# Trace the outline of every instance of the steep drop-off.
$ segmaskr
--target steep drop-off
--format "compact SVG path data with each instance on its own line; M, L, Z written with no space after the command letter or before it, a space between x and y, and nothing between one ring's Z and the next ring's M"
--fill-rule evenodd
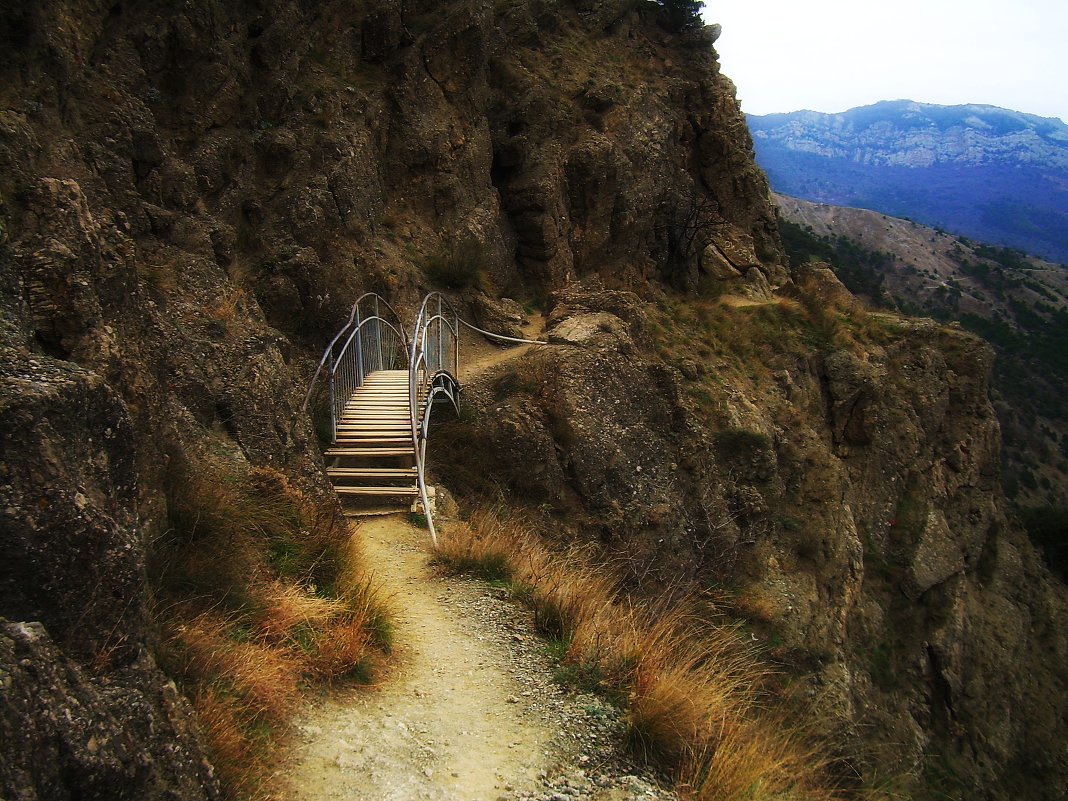
M999 427L987 395L992 352L973 335L933 323L862 311L827 268L815 267L795 274L787 297L774 301L662 297L655 307L626 292L574 286L554 296L548 336L562 347L524 357L525 364L468 389L472 413L443 447L470 460L450 478L465 493L507 492L537 506L549 529L600 543L609 561L626 567L634 585L655 596L686 581L748 624L791 678L788 692L813 702L837 754L883 788L892 786L920 798L1052 798L1063 792L1065 588L1049 576L1026 538L1006 524L998 472Z
M1068 508L1068 298L1068 267L1038 260L1021 253L965 240L935 229L861 209L837 207L777 196L781 216L789 223L801 226L796 245L786 242L791 256L849 260L836 268L844 281L875 304L958 323L989 340L998 354L993 373L994 401L1003 436L1003 477L1007 494L1020 508ZM812 242L806 233L824 240Z
M0 19L0 118L2 443L0 615L4 616L3 788L17 798L93 797L202 798L216 793L185 703L153 661L144 566L172 519L171 468L207 454L216 462L281 470L308 496L328 498L311 423L299 409L311 359L359 289L381 290L403 307L418 297L439 265L458 267L459 283L548 305L561 351L536 357L519 379L472 387L475 418L451 458L481 454L477 481L461 468L442 482L461 492L482 489L488 465L517 505L536 505L573 538L598 541L631 569L636 592L680 581L721 589L796 677L798 693L821 694L843 759L867 776L901 774L910 786L974 797L1050 796L1064 787L1064 591L1043 572L1032 549L1004 523L996 461L998 429L985 394L990 353L972 337L932 325L864 317L823 270L788 275L767 193L730 82L718 72L712 27L669 32L658 5L627 0L398 2L14 2ZM714 302L724 288L750 305ZM501 402L514 392L536 396L512 407ZM596 277L620 289L592 290Z

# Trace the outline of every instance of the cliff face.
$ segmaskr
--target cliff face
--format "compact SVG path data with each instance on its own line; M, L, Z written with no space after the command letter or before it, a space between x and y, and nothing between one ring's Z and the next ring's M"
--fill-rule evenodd
M833 252L843 238L875 254L866 264L855 259L842 279L860 291L867 291L874 303L961 324L987 338L997 351L991 388L1003 439L1003 481L1008 497L1020 508L1068 508L1068 455L1059 444L1068 441L1068 332L1068 269L1017 253L975 243L924 226L861 209L842 208L776 196L782 218L828 240L815 246Z
M567 536L597 542L611 562L623 566L634 587L655 596L682 583L718 602L718 613L740 618L791 678L785 683L841 758L878 786L890 784L914 797L1006 798L1063 796L1064 690L1065 588L1049 576L1027 539L1005 522L998 467L999 428L987 395L992 353L982 341L955 328L860 311L828 269L796 273L787 298L779 301L672 299L646 305L630 294L576 286L554 297L549 339L559 343L468 389L469 417L442 440L451 468L443 480L469 493L510 491Z
M774 280L784 280L763 175L755 168L730 82L718 75L710 29L670 35L657 26L655 7L638 14L628 2L327 2L54 2L9 2L0 21L0 248L2 364L2 569L0 658L4 664L1 785L11 798L53 798L77 786L86 797L201 798L217 793L184 701L153 662L144 564L168 525L168 467L208 453L215 462L282 468L308 493L327 497L310 426L298 411L310 358L343 317L358 288L383 290L403 305L421 291L423 264L459 249L477 253L478 267L497 290L538 294L592 271L688 286L697 282L700 256L684 234L696 206L724 241L741 242L739 267L757 270L759 252Z

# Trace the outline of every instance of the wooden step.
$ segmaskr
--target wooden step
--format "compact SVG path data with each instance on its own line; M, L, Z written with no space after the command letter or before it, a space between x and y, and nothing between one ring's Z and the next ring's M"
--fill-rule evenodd
M369 430L402 430L406 428L410 429L411 425L409 420L397 418L386 420L370 418L355 419L347 418L342 418L338 423L339 429L343 427L352 430L366 429Z
M374 457L397 456L408 456L414 458L416 450L410 444L406 447L350 447L346 446L328 449L324 455L326 458L347 457Z
M412 441L411 426L390 430L379 429L347 428L339 426L337 440L361 439L395 439Z
M411 437L345 437L334 442L334 447L363 447L370 450L372 446L380 450L384 447L411 447Z
M329 477L336 478L369 478L411 480L416 478L417 473L416 468L372 468L333 467L326 470Z
M414 495L420 494L418 487L407 486L403 487L397 486L362 486L358 487L346 486L335 486L335 492L341 495Z
M395 418L391 420L371 419L350 419L342 418L338 423L338 428L345 427L352 430L361 429L398 429L411 428L411 424L410 419L406 420Z
M369 433L387 433L394 436L397 436L405 433L411 436L411 426L410 421L406 421L402 424L379 425L357 424L347 424L343 422L338 424L338 432L343 431L356 434Z
M356 430L339 428L335 446L338 442L345 441L388 440L402 442L412 442L412 436L410 428L406 428L395 430Z
M337 447L342 448L374 451L373 455L384 455L383 451L406 448L414 451L411 447L411 440L406 440L393 439L391 440L345 440L337 442Z
M406 432L411 433L411 420L383 423L378 421L374 422L343 420L338 421L337 428L338 431L363 432L387 431L392 432Z

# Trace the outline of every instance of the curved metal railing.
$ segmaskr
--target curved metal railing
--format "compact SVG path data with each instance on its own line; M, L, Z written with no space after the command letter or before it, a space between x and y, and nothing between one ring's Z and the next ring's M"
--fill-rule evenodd
M458 413L459 393L458 373L459 359L459 317L450 301L438 292L432 292L425 297L415 321L409 354L409 405L419 493L432 541L436 546L436 532L425 480L425 455L430 416L435 399L444 398L449 399Z
M396 310L384 299L375 293L366 293L358 298L353 305L348 320L327 347L311 381L302 409L306 411L313 398L319 378L325 368L327 379L331 428L331 443L337 439L337 422L350 397L372 371L390 369L403 369L408 357L409 343L404 327Z
M459 326L463 325L494 339L516 343L547 344L541 341L516 338L485 331L460 318L450 301L438 292L431 292L422 302L409 339L397 311L376 293L366 293L354 303L347 322L328 345L311 381L303 406L305 412L312 402L321 376L325 371L329 395L331 442L337 442L338 422L347 403L369 374L379 370L408 368L408 395L410 422L419 495L433 544L437 544L436 531L425 478L426 455L431 411L436 401L448 399L459 413Z

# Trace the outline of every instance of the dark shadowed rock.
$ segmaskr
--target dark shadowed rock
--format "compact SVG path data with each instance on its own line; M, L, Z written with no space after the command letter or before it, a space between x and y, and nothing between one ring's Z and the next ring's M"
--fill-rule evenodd
M0 794L12 801L46 801L73 798L101 801L108 799L144 799L148 801L195 801L219 798L213 773L202 752L189 705L146 654L117 671L89 670L71 658L51 639L45 627L39 622L17 623L0 618Z

